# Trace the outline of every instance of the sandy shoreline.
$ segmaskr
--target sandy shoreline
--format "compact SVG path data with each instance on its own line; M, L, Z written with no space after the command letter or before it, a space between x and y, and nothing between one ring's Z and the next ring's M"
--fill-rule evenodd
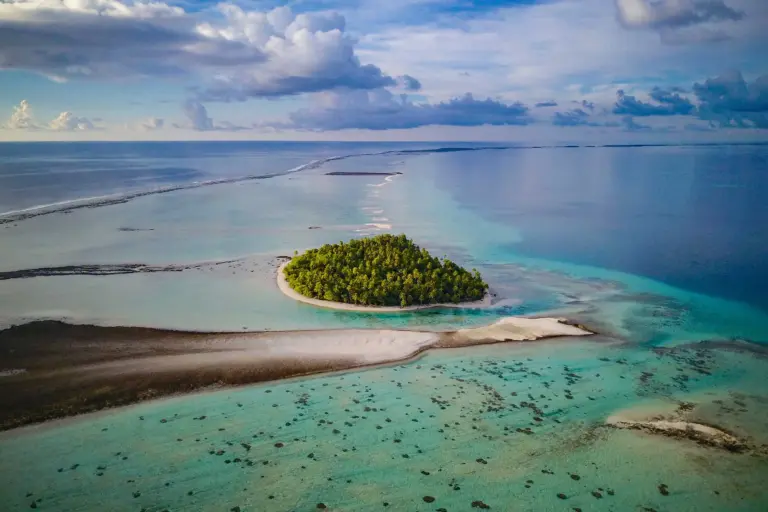
M332 309L348 311L376 313L401 312L445 308L488 308L491 304L491 296L487 293L483 299L471 302L421 305L408 306L404 307L390 306L365 306L315 299L301 295L292 288L287 281L284 274L284 268L291 261L286 261L281 264L277 270L277 285L281 292L290 298L294 300L315 306Z
M525 341L560 336L585 336L593 333L554 319L506 318L489 326L449 332L434 332L360 329L236 333L201 333L138 328L72 325L53 321L38 321L0 331L0 343L4 348L0 361L0 371L10 370L0 381L0 430L177 393L190 392L214 385L237 385L282 379L290 377L404 361L430 348L450 348L508 341Z

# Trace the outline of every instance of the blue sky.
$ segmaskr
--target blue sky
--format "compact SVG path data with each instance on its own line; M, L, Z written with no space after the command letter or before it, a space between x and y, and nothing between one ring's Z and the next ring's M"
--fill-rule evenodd
M10 0L0 3L0 140L166 140L189 139L401 140L502 140L538 143L593 142L768 140L768 5L764 0L302 0L287 3L269 0L143 2L130 0Z

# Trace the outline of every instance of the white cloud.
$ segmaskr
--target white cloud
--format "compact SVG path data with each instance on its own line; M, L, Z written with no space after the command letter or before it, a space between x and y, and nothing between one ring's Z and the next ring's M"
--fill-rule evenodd
M164 127L165 123L164 119L155 117L150 117L140 123L140 128L146 131L150 131L162 129Z
M70 112L62 112L55 118L45 125L38 125L33 117L31 104L26 100L22 100L18 106L13 107L13 111L9 120L4 127L8 129L24 131L37 130L68 131L83 131L96 129L92 121L84 117L79 117Z
M184 112L191 124L191 128L198 131L208 131L214 129L213 120L208 115L207 110L204 105L195 100L189 100L184 105Z
M383 129L413 126L480 124L485 114L491 124L531 122L528 131L557 123L606 130L621 119L612 114L618 88L636 99L635 108L650 102L657 107L622 122L630 129L647 125L657 130L658 105L644 95L655 85L687 87L732 67L743 70L748 83L765 73L763 49L768 43L768 0L548 0L462 14L448 10L440 0L361 0L344 16L328 12L296 14L286 7L261 12L227 3L192 11L178 6L192 3L118 0L0 0L0 69L28 69L58 80L98 80L137 76L150 80L173 75L173 83L191 86L192 100L184 105L185 121L155 118L150 107L121 129L148 137L164 136L176 126L188 137L214 138L264 125L264 117L285 115L282 122L291 129ZM95 121L64 113L49 123L34 123L28 103L17 106L6 127L44 132L89 130ZM244 100L254 96L272 98L311 92L300 99L254 105L252 117L237 105L214 107L209 101ZM537 108L517 117L511 110L518 100L528 105L556 102L559 106ZM214 121L206 105L219 117L230 117L235 122ZM315 107L287 113L314 100ZM405 100L394 92L416 93ZM471 101L462 101L464 93L472 92ZM56 134L74 139L82 134ZM239 6L260 4L238 0ZM348 20L362 23L348 28ZM753 116L743 122L754 126ZM349 34L362 34L359 41Z
M18 106L13 107L13 111L6 126L10 129L35 129L38 127L34 124L31 106L27 100L22 100Z
M76 116L70 112L62 112L48 124L49 128L56 131L81 131L92 130L95 128L92 122L86 118Z
M225 131L234 132L247 130L252 128L234 124L228 121L223 121L215 124L213 120L209 115L206 107L201 103L193 98L184 103L183 108L185 116L189 119L189 123L185 125L176 124L174 127L191 129L197 131Z
M64 11L95 15L134 18L150 18L170 16L180 16L184 14L183 9L158 2L139 1L134 3L124 3L117 0L10 0L7 4L17 10L19 14L40 11Z
M353 89L368 89L395 84L395 80L383 74L379 68L369 65L362 65L355 54L353 40L344 34L346 20L337 13L318 13L293 15L287 7L278 8L268 13L247 12L234 5L221 5L221 10L227 22L218 26L208 23L198 25L197 30L208 39L234 41L256 48L265 56L264 62L257 66L222 73L216 82L205 95L208 99L241 100L248 97L289 95L304 92L314 92L341 87Z
M340 87L369 89L396 83L375 66L361 64L355 53L355 41L345 34L345 19L338 14L316 13L294 15L289 8L283 7L267 12L246 11L232 4L219 4L220 15L213 17L208 13L189 13L179 7L157 2L123 2L116 0L12 0L0 4L0 69L25 69L39 72L59 81L75 78L182 75L207 81L212 75L218 78L205 95L210 99L244 99L254 96L278 96L325 90Z

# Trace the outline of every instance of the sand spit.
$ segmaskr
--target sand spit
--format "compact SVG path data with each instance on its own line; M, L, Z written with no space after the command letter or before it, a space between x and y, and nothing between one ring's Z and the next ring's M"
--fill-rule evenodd
M689 402L683 402L678 404L676 409L672 410L673 405L668 403L645 408L640 406L617 413L607 418L605 425L614 428L634 430L681 440L689 440L701 445L739 453L748 452L766 454L766 445L759 446L745 438L741 438L724 428L709 423L706 418L701 419L697 413L698 404Z
M420 310L447 308L486 308L491 306L491 297L488 293L482 300L455 304L451 303L441 304L419 305L402 307L392 306L363 306L310 298L300 294L291 288L286 279L283 270L289 261L284 261L279 267L277 271L277 285L281 292L290 298L304 303L319 307L348 311L375 313L404 312ZM388 230L391 226L383 224L366 224L370 226ZM385 225L385 229L380 227Z
M140 273L181 272L185 270L197 269L214 267L238 262L239 260L230 260L212 261L183 265L154 265L138 263L97 264L71 265L25 269L9 271L0 271L0 281L4 280L54 276L71 276L78 275L103 276Z
M476 344L485 344L493 342L518 341L532 341L544 338L560 336L582 336L595 334L583 328L566 323L566 318L541 318L505 317L490 325L474 328L461 329L453 333L446 333L441 341L445 344L454 344L458 346L464 346Z
M26 368L24 373L5 376L0 381L0 430L180 392L189 392L213 385L237 385L317 373L403 361L431 348L444 348L510 341L532 340L557 336L584 336L592 333L553 319L505 318L491 326L443 333L413 331L360 329L237 333L200 333L137 328L84 326L52 321L34 322L0 331L0 344L6 349L0 357L0 368Z
M697 423L679 420L628 421L614 416L607 419L606 424L615 428L638 430L653 434L663 435L668 437L691 440L700 444L728 450L735 452L742 452L748 450L748 445L743 441L715 427Z

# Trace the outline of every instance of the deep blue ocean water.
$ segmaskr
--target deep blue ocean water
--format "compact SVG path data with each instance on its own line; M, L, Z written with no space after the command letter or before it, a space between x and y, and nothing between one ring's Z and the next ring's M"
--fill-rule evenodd
M439 185L451 193L458 203L500 223L517 227L523 239L510 248L521 254L613 269L651 278L686 289L748 302L768 311L768 146L556 148L461 153L439 156Z

